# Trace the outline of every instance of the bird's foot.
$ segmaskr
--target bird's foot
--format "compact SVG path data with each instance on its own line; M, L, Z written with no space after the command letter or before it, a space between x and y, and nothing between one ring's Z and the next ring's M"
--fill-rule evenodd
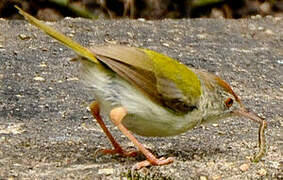
M137 170L147 166L153 165L157 166L164 165L172 163L174 159L171 157L166 158L166 160L164 157L160 157L162 158L156 159L145 160L140 162L139 162L132 167L132 173L135 170Z

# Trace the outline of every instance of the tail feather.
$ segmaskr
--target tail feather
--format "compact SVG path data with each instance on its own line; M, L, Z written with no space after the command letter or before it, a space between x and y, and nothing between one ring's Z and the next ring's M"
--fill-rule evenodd
M99 62L95 56L95 54L90 51L90 50L86 48L74 41L72 39L57 31L53 28L43 23L34 17L27 13L17 6L15 6L19 11L19 13L25 17L29 22L45 32L49 35L56 39L66 46L73 50L78 54L83 57L95 63L99 64Z

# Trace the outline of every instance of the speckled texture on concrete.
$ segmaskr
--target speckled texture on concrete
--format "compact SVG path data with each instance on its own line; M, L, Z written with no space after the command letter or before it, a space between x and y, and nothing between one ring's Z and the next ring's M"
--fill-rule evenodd
M197 127L193 130L179 136L168 138L148 138L138 137L149 149L159 156L174 156L175 162L167 166L143 168L135 173L135 178L194 179L283 179L282 168L282 142L283 58L283 19L269 17L244 20L221 20L209 19L146 21L141 20L95 21L79 19L65 19L59 22L50 24L86 46L97 44L117 43L153 49L178 59L188 65L206 69L219 75L230 83L235 92L240 96L246 106L266 118L269 124L266 133L268 144L268 153L260 163L252 163L248 160L257 149L257 125L246 119L240 118L226 119L210 125ZM68 61L74 53L29 24L24 21L7 21L0 18L0 178L33 179L125 179L129 176L130 169L135 163L144 159L143 155L133 158L127 158L116 156L94 156L94 152L99 149L112 147L86 108L94 98L80 82L77 71L77 65ZM107 122L114 135L126 149L134 149L133 145L109 122Z

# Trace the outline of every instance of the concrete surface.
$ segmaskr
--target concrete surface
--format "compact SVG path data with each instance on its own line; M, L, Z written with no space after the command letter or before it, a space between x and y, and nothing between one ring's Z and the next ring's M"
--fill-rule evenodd
M260 163L252 163L248 160L257 150L257 125L246 119L240 118L226 119L210 125L197 127L193 130L179 136L168 138L148 138L138 137L149 149L159 156L171 156L175 158L175 162L165 166L144 168L134 173L134 177L144 179L283 179L282 168L283 161L282 154L282 140L283 58L283 19L270 17L264 18L257 18L246 20L223 20L207 19L148 21L139 20L135 21L124 20L112 21L94 21L68 18L56 23L49 23L86 46L95 44L118 43L153 49L178 59L188 65L203 68L216 73L229 82L234 90L240 97L246 106L266 118L269 124L266 133L268 145L268 153ZM135 163L144 159L143 155L133 158L126 158L118 156L94 156L94 152L99 149L112 147L86 108L94 98L80 82L77 71L77 65L68 61L75 54L25 21L11 21L0 19L0 175L0 179L126 179L130 177L130 169ZM125 149L134 149L133 145L113 127L111 123L107 122L114 135Z

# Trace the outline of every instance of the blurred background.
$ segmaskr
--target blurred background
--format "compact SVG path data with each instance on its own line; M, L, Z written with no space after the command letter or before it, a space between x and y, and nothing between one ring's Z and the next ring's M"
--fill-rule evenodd
M171 19L186 18L231 18L235 19L240 18L248 18L254 15L258 15L265 16L269 15L276 16L283 16L283 0L0 0L0 18L13 19L18 19L22 18L17 12L13 5L17 5L38 18L47 21L57 21L67 16L72 17L81 17L93 19L104 18L108 19L127 18L135 19L142 18L150 20L156 19L173 18Z

